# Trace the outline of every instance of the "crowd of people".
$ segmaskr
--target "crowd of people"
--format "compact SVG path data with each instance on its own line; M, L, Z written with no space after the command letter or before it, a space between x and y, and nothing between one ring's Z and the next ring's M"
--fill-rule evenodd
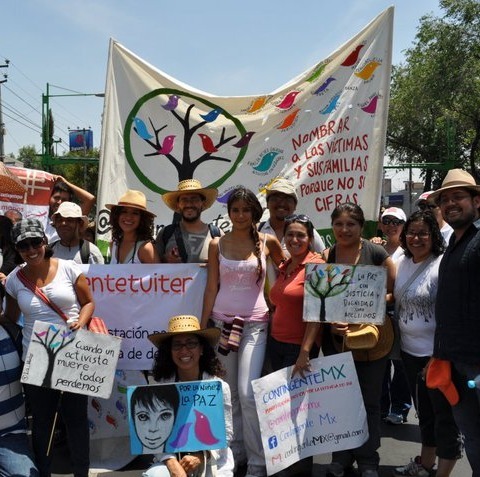
M361 205L350 203L338 204L331 214L334 243L327 249L314 227L314 220L296 211L298 200L294 185L283 177L271 182L265 190L269 220L260 222L264 211L254 192L239 185L228 196L227 209L231 227L228 233L202 221L201 214L214 203L218 192L194 179L181 181L176 190L163 195L164 204L175 213L175 221L154 236L154 214L148 210L144 193L128 189L115 204L108 204L112 237L107 258L110 264L169 263L204 263L208 270L201 316L182 315L171 318L167 331L148 337L157 348L150 384L216 379L222 382L227 448L183 454L167 452L159 435L153 464L143 475L147 477L208 476L231 477L243 469L247 477L266 477L266 463L251 381L269 372L292 366L292 376L303 376L311 370L310 359L351 350L367 415L368 439L358 448L334 452L326 471L327 477L344 477L357 470L362 477L379 477L380 420L395 424L405 422L412 402L418 416L421 440L419 455L395 470L393 476L449 477L462 452L462 440L474 477L480 477L480 388L470 389L466 383L480 376L480 348L476 345L479 334L480 188L469 173L455 168L448 172L439 190L426 192L417 201L418 210L409 217L399 207L386 208L380 216L380 237L368 241L364 236L365 217ZM0 334L0 475L51 476L51 437L57 410L66 432L75 477L89 476L89 438L86 396L29 385L21 388L19 377L35 319L61 325L65 320L40 297L42 293L62 310L71 329L77 330L87 325L95 308L92 294L78 264L103 264L104 258L96 246L87 239L88 217L95 197L59 177L51 194L48 228L35 219L5 214L0 223L2 297L4 302ZM305 266L309 264L333 263L384 267L387 279L384 325L303 321ZM163 409L161 426L171 425L175 405L152 392L132 399L132 409L137 406L157 414ZM459 399L452 403L443 386L429 388L428 369L435 360L445 360L451 368L449 387L455 386ZM278 477L311 475L313 458L307 458L274 475ZM348 338L367 328L374 330L375 345L352 347ZM26 435L24 394L32 422L32 453ZM140 440L145 422L134 422ZM18 339L23 330L23 351Z

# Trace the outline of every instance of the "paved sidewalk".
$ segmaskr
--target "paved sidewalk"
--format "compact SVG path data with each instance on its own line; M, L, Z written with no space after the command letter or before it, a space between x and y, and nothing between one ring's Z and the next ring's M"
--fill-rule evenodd
M420 448L418 427L412 411L409 417L409 422L404 424L393 426L395 425L382 424L382 438L380 452L381 461L380 472L380 477L391 477L394 468L405 464L409 462L411 457L418 455ZM97 474L91 473L90 477L141 477L142 471L148 467L150 460L149 456L140 456L128 466L120 471L109 472L104 474ZM314 460L315 463L312 477L324 477L326 464L330 463L330 455L315 456ZM466 457L463 457L457 464L450 477L466 477L472 473ZM53 477L73 477L66 468L65 455L61 456L56 451L55 466L54 472L64 472L66 473L53 474Z

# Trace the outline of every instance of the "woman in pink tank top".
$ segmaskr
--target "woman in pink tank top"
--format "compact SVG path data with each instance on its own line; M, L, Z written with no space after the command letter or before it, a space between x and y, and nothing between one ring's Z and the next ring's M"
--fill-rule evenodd
M202 328L206 327L210 318L222 333L218 347L219 359L227 372L226 379L231 388L232 398L234 435L231 445L237 466L247 461L247 476L266 477L266 468L251 381L260 377L266 348L268 320L269 316L268 307L264 297L264 287L266 267L266 257L271 256L275 264L279 264L284 258L281 246L276 237L258 232L257 225L263 213L262 206L253 192L241 186L231 192L227 205L229 217L232 223L232 230L222 237L213 239L209 246L207 287L205 291L202 318Z

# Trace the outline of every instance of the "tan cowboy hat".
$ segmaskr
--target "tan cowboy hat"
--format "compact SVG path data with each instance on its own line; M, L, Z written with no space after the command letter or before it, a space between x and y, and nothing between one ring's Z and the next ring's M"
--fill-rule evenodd
M453 188L465 188L474 191L475 193L480 194L480 186L476 184L475 180L472 175L465 171L461 169L452 169L448 171L448 172L442 183L441 188L435 191L429 195L429 198L437 201L443 191Z
M136 190L127 190L124 195L121 196L117 204L106 204L105 207L110 210L113 208L118 206L135 208L140 210L151 216L156 217L156 215L151 212L147 211L146 203L147 203L145 194L143 192Z
M165 193L162 197L165 204L173 211L177 211L178 207L178 198L183 194L197 193L205 197L204 206L204 210L212 206L218 195L218 190L214 188L202 188L201 182L196 179L186 179L178 183L177 190Z
M167 332L153 334L148 336L148 339L158 348L166 339L183 334L193 334L204 337L210 344L213 348L215 346L220 335L220 329L215 327L213 328L201 329L198 318L192 315L180 315L172 317L169 321Z

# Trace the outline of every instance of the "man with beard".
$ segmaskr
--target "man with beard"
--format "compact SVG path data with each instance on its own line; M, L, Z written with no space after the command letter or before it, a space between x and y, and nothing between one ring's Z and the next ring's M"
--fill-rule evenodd
M433 357L450 361L453 381L460 398L458 404L452 407L455 420L465 438L465 451L473 472L473 477L480 477L480 391L478 387L470 389L467 383L480 375L480 219L480 188L470 174L460 169L454 169L449 171L444 180L441 188L429 196L439 205L444 220L453 228L453 234L439 267L439 277L436 304L436 327Z
M258 230L277 237L281 244L283 252L287 257L289 256L283 239L284 237L285 218L295 213L298 200L294 185L291 181L283 177L278 177L265 188L266 194L266 201L269 214L269 219L265 222L260 222ZM278 271L272 261L268 259L267 266L268 289L272 287L277 277ZM325 248L324 242L316 230L314 230L314 235L312 245L312 251L321 253Z
M195 179L187 179L179 183L176 191L165 193L162 198L166 205L180 217L178 221L166 226L160 230L156 238L156 247L162 263L205 263L208 259L208 246L211 238L222 235L217 226L201 222L201 213L212 205L216 200L218 193L217 189L211 188L203 188L200 182Z

